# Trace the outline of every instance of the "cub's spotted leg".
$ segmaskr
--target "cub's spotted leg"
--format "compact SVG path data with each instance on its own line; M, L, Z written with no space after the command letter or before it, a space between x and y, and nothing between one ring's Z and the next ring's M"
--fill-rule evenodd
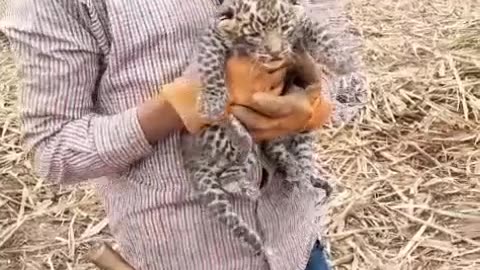
M214 29L210 29L202 38L200 42L200 48L198 56L199 68L203 87L198 99L198 106L199 112L202 117L215 122L220 121L219 125L226 129L227 134L234 145L240 153L239 160L245 160L253 144L252 138L244 126L230 114L225 120L224 117L227 112L227 107L229 100L229 95L225 80L225 75L224 71L226 58L228 54L228 48L221 35Z
M267 142L262 145L262 150L267 157L274 163L277 169L284 172L286 177L286 180L292 183L297 184L302 181L307 179L302 179L302 174L301 167L299 163L295 158L289 151L286 144L288 143L288 137L286 138L274 139L274 140Z
M204 147L210 148L214 156L224 156L228 161L228 165L225 170L218 176L219 182L224 189L230 193L242 193L253 199L257 196L255 189L247 178L247 173L255 162L255 156L253 152L253 141L250 135L244 126L234 117L230 115L230 121L221 126L216 126L207 130L204 136Z
M224 129L227 136L231 144L235 149L237 155L235 159L236 163L240 166L245 166L245 162L248 160L248 155L252 152L252 148L254 144L252 137L248 131L239 120L232 115L229 115L229 121L223 124Z
M319 172L316 166L315 157L315 136L314 132L305 132L291 136L291 146L289 150L291 151L294 157L300 165L302 173L309 181L313 186L325 190L327 197L331 194L333 190L331 185L322 176Z
M346 51L343 45L328 28L327 24L322 24L306 17L301 24L301 28L300 32L303 32L303 36L301 40L306 50L315 58L316 62L323 63L330 69L338 74L347 74L353 71L355 68L356 61L352 54Z
M215 125L204 130L194 138L198 142L191 145L199 147L198 151L184 151L185 164L195 188L202 203L213 216L222 223L226 225L229 230L244 243L250 247L257 255L261 250L262 246L262 242L258 234L238 215L233 211L233 207L228 199L229 195L218 179L227 170L238 171L230 168L243 165L238 162L239 153L233 145L226 134L225 128ZM238 174L233 173L233 181L238 180Z
M262 252L263 244L260 237L238 214L233 211L233 207L228 199L228 195L221 187L219 183L215 181L218 169L214 164L209 164L205 162L194 174L194 178L198 186L198 188L202 202L213 216L222 223L227 226L234 236L238 238L252 250L257 255Z
M242 193L248 195L246 196L253 200L257 200L260 196L260 191L258 186L248 178L248 173L251 172L257 162L255 152L251 151L248 156L246 162L245 161L244 172L245 176L244 181L241 182L241 187Z
M239 182L246 181L246 172L249 168L248 167L252 161L252 157L250 157L247 163L247 158L252 152L253 143L247 131L243 127L238 120L232 117L232 121L225 123L225 125L213 125L203 130L196 138L196 145L199 151L190 151L184 154L187 160L198 165L197 159L204 160L214 163L212 166L219 166L221 162L225 163L222 170L217 172L220 185L226 189L230 189L233 194L236 186L240 187Z
M225 80L224 68L227 55L227 48L220 34L213 28L208 30L206 34L200 39L198 59L199 69L203 86L198 99L198 107L200 115L204 118L214 122L219 121L225 116L229 95L226 85Z
M245 195L252 200L256 200L260 196L260 192L258 188L254 184L252 181L249 181L248 174L254 166L256 161L254 152L250 152L244 164L236 165L230 167L220 174L219 181L222 187L228 192L232 194L240 194Z

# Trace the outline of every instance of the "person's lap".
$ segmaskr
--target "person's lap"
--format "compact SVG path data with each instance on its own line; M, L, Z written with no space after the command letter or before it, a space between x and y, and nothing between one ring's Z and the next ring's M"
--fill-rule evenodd
M307 265L305 270L330 270L327 260L324 253L322 245L317 241L313 248Z

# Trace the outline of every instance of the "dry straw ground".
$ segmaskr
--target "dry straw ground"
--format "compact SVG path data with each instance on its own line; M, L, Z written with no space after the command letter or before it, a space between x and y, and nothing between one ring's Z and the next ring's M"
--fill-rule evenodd
M354 0L350 14L359 27L366 43L365 57L371 80L370 102L362 118L352 126L324 132L322 152L328 165L338 176L340 192L332 203L332 219L329 232L335 261L339 269L434 269L439 270L480 269L480 18L480 3L472 0L388 0L384 1ZM25 159L19 143L20 136L16 109L17 79L4 39L0 46L0 269L94 269L81 257L89 240L108 239L108 232L101 208L94 194L88 187L64 189L49 185L32 176L29 163Z

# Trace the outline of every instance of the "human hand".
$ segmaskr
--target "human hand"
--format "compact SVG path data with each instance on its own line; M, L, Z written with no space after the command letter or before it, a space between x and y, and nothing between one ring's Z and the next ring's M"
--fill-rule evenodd
M230 103L239 104L249 104L254 93L259 92L271 92L279 95L284 86L284 80L289 62L285 60L273 62L263 65L251 58L242 56L233 56L227 60L226 67L226 82L230 95ZM191 66L184 75L173 82L163 86L159 98L164 98L174 108L188 132L193 133L197 132L210 123L204 119L202 119L196 109L197 98L202 88L199 76L195 66ZM231 107L229 105L228 113Z
M232 112L250 131L256 141L269 140L282 136L308 130L318 129L328 121L333 109L332 103L321 93L328 89L327 79L329 74L318 66L312 57L307 53L295 53L290 62L288 75L294 78L294 85L289 88L286 95L279 96L281 91L276 91L257 93L253 94L249 102L242 104L236 105L232 107Z
M252 135L255 141L259 142L265 140L270 140L279 137L303 131L316 129L319 128L327 122L330 116L332 110L332 106L330 102L321 96L321 91L327 84L318 83L303 89L294 85L289 94L282 96L278 96L271 93L258 93L254 94L250 103L246 106L236 105L232 107L232 113L245 125Z

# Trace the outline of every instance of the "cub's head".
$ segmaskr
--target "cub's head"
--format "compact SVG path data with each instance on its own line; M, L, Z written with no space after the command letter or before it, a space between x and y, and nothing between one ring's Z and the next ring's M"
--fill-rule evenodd
M302 5L296 0L227 0L220 13L220 20L218 24L219 29L235 44L240 44L247 47L249 52L251 53L261 61L266 61L286 57L292 50L296 27L301 19L304 15L305 11Z

